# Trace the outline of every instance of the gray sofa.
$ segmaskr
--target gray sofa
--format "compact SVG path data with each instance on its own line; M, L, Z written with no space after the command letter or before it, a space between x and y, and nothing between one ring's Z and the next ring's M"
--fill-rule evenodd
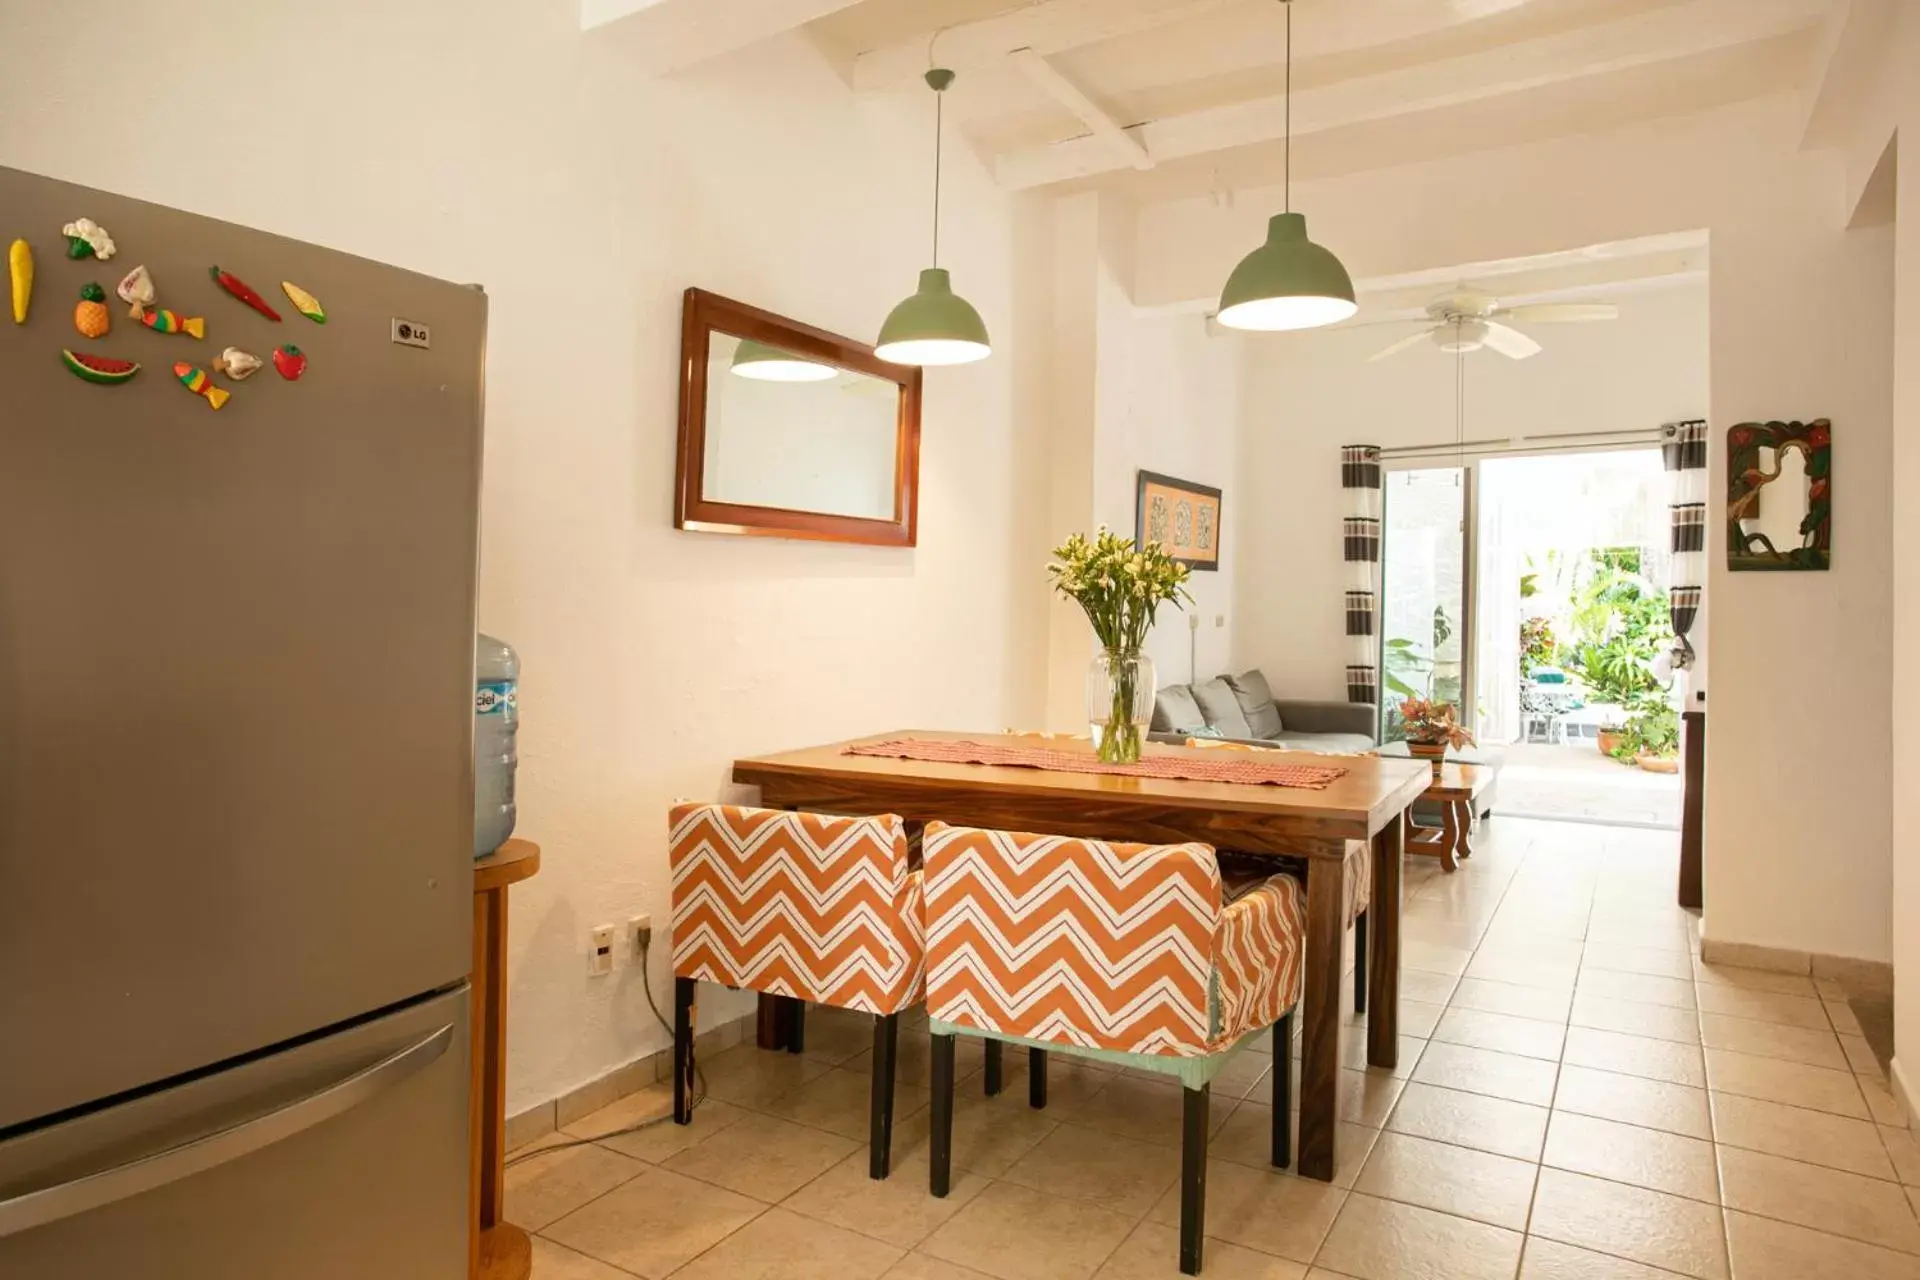
M1357 752L1374 748L1377 711L1373 704L1344 702L1275 700L1263 674L1256 669L1239 675L1218 677L1195 685L1174 685L1158 690L1149 732L1152 741L1178 743L1195 736L1306 751Z

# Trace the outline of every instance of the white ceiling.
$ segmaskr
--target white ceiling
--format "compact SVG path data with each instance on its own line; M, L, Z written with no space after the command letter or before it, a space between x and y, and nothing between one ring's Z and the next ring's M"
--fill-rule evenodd
M1283 163L1285 9L1279 0L582 0L584 26L614 25L643 35L656 69L666 73L800 27L859 92L880 94L926 93L919 77L935 62L960 72L949 99L950 114L1007 189L1104 187L1145 202L1271 184ZM1803 86L1814 76L1823 29L1845 0L1294 0L1294 173L1307 179L1597 129Z

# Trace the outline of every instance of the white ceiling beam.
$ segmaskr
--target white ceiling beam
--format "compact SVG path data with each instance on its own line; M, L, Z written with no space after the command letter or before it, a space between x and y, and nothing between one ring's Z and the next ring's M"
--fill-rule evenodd
M961 71L997 63L1016 49L1030 49L1044 57L1100 41L1184 21L1228 6L1236 0L1042 0L1037 4L1008 13L963 24L857 54L853 64L851 82L856 91L889 90L917 80L929 67L929 41L937 64Z
M762 41L853 6L858 0L580 0L581 30L590 31L618 24L618 33L638 50L646 71L663 76Z
M1092 135L1106 144L1120 162L1139 170L1151 169L1155 162L1142 143L1043 56L1031 48L1013 50L1008 56L1009 63L1031 82L1078 118L1092 131Z
M1519 93L1554 84L1676 60L1786 34L1813 25L1826 9L1825 0L1690 0L1686 3L1580 29L1508 44L1462 56L1334 83L1294 94L1292 129L1296 137ZM1275 95L1135 125L1127 131L1160 163L1282 137L1287 105ZM1121 167L1110 143L1092 135L1055 144L1012 150L994 158L995 173L1003 188L1021 190L1100 175Z

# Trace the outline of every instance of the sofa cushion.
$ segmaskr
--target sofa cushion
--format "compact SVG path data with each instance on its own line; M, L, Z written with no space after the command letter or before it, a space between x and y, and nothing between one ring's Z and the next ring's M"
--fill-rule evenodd
M1207 719L1189 687L1185 685L1172 685L1157 691L1151 721L1152 731L1186 733L1207 727Z
M1267 680L1261 671L1254 669L1237 676L1227 676L1227 682L1234 693L1243 714L1255 737L1266 739L1279 737L1283 730L1282 716L1275 705Z
M1272 741L1272 745L1280 749L1297 751L1344 754L1360 754L1370 752L1375 746L1373 739L1368 735L1336 733L1310 734L1289 732Z
M1192 686L1192 693L1205 717L1206 724L1219 730L1227 738L1247 739L1255 736L1242 711L1234 691L1223 677L1216 677L1208 681Z

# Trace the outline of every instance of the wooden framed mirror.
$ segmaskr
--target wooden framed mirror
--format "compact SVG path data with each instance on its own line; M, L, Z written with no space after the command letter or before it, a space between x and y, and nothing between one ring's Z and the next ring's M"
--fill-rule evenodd
M683 302L682 369L674 525L686 530L912 547L916 541L922 373L878 359L869 346L703 290L687 289Z

